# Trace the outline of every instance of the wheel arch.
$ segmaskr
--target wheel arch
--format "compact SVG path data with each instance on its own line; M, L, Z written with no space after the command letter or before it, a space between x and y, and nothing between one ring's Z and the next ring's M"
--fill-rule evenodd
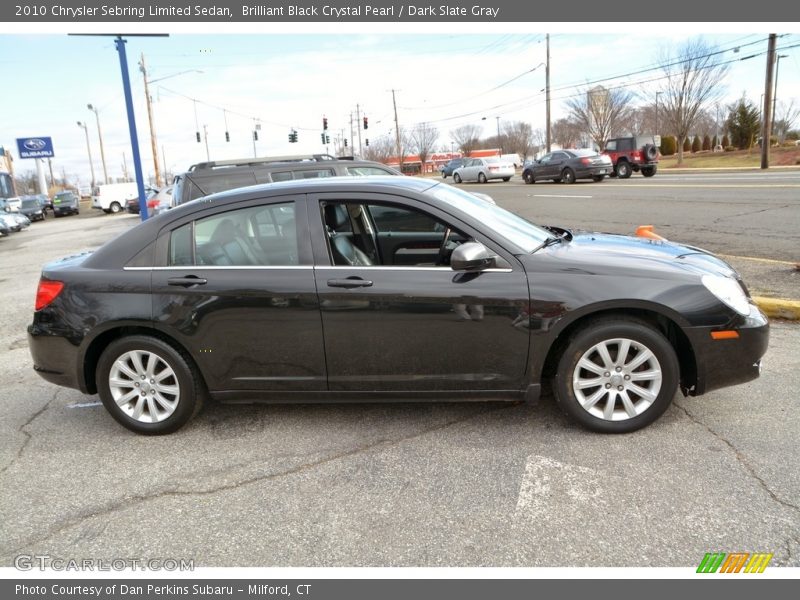
M82 363L80 387L83 392L91 394L97 393L96 371L99 359L105 349L115 340L133 335L144 335L158 339L169 345L183 356L197 374L204 386L206 385L205 378L191 354L185 347L170 336L159 330L141 325L129 324L117 324L101 332L90 341L81 357Z
M679 324L671 315L651 307L624 308L613 307L583 313L566 323L562 323L550 345L541 366L540 379L551 379L555 374L558 363L573 333L589 325L594 321L617 318L642 322L660 332L672 346L679 364L679 378L681 388L685 393L697 384L697 362L694 348Z

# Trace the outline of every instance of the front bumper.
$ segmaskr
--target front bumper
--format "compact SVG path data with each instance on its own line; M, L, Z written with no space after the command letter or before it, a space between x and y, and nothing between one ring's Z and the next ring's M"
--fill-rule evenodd
M751 305L750 315L741 318L741 322L734 327L724 328L736 332L739 337L728 339L713 339L711 333L724 329L719 327L698 327L683 329L694 349L697 368L696 386L688 388L689 394L694 396L704 394L714 390L751 381L759 377L761 370L761 360L767 350L769 338L769 326L767 318L755 305Z

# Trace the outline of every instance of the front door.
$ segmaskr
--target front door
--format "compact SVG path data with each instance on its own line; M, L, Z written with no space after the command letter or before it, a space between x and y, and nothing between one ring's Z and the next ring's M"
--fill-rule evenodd
M478 273L457 273L449 267L449 256L455 246L474 237L474 232L459 222L449 222L414 200L382 194L352 194L348 197L321 195L309 199L309 223L315 251L315 272L323 323L329 387L332 391L396 391L520 390L524 378L528 349L528 329L519 325L529 299L526 275L514 258L508 256L510 268L494 269Z

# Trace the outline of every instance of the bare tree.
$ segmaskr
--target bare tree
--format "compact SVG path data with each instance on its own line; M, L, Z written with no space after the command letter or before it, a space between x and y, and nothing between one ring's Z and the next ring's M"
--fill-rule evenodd
M682 164L684 140L695 128L704 109L710 109L711 105L722 96L722 83L728 72L728 66L722 63L713 49L700 38L690 39L674 53L664 51L659 61L665 77L660 89L665 125L676 135L678 152L678 165Z
M432 153L439 138L439 133L437 128L429 123L424 122L416 125L410 135L412 143L420 159L423 172L428 156Z
M775 118L773 132L781 144L784 142L789 131L791 131L800 114L800 106L796 106L794 99L786 103L782 101L778 103Z
M575 122L566 118L562 118L553 123L551 129L552 138L553 142L563 148L572 148L576 147L580 144L583 132L581 126Z
M529 123L521 121L513 121L504 124L502 134L504 138L503 147L506 153L518 154L524 161L531 153L535 145L533 128Z
M365 159L383 163L385 163L396 154L396 144L395 140L392 136L384 135L370 141L370 145L365 148L364 155Z
M465 156L470 156L471 152L477 148L480 142L481 127L474 124L465 124L451 131L451 137L456 144Z
M599 86L583 91L580 96L569 99L566 103L572 120L580 124L600 150L604 150L606 141L627 124L632 108L633 93L623 88L609 89Z

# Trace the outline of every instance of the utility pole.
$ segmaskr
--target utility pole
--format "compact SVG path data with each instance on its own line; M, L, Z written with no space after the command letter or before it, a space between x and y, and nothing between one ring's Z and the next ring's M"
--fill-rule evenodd
M126 156L124 151L123 150L122 157L123 158L122 167L123 177L126 182L130 180L129 179L127 168L127 161Z
M770 140L771 136L771 117L772 101L773 81L776 47L776 34L770 34L768 45L764 99L763 108L762 139L761 150L761 169L769 169L769 164Z
M361 128L360 106L357 103L356 118L356 124L358 133L359 149L359 156L363 155L362 149Z
M500 148L500 152L502 156L503 153L503 148L501 139L500 134L500 129L499 124L500 116L496 116L497 130L497 136L498 144Z
M353 114L351 111L350 116L350 150L351 154L354 154L354 142L353 121Z
M161 163L164 167L164 180L165 184L168 184L168 172L167 165L165 157L165 153L163 144L162 143L161 152L162 156L161 157Z
M401 142L399 125L398 120L396 102L396 98L395 94L396 90L392 89L391 91L392 93L394 113L395 126L396 140L396 147L397 155L401 173L402 171L403 159L401 149Z
M149 85L144 56L142 52L140 59L139 67L143 77L144 83L144 87L149 124L151 147L153 159L155 184L156 188L161 188L161 177L158 159L157 142L154 126L154 122L152 108L152 99L149 92Z
M53 173L52 160L48 157L47 162L48 160L48 164L50 175L50 184L51 186L55 186L55 181Z
M550 53L549 34L546 34L546 112L546 151L548 154L551 150L551 109L550 86Z
M95 172L94 174L93 162L91 153L89 137L87 124L85 122L77 121L77 125L83 129L85 133L87 150L89 161L91 176L91 181L92 193L94 193L94 189L96 185Z
M664 92L658 91L656 91L655 96L655 134L660 135L659 130L658 109L659 107L658 102L658 96Z
M104 183L108 184L109 182L107 173L106 162L104 152L104 148L100 124L99 119L99 113L98 109L91 104L87 104L87 108L95 113L101 154L101 159L103 167L104 177Z
M204 123L203 127L205 146L207 155L207 159L210 163L210 155L208 141L208 136L207 125L205 124Z

